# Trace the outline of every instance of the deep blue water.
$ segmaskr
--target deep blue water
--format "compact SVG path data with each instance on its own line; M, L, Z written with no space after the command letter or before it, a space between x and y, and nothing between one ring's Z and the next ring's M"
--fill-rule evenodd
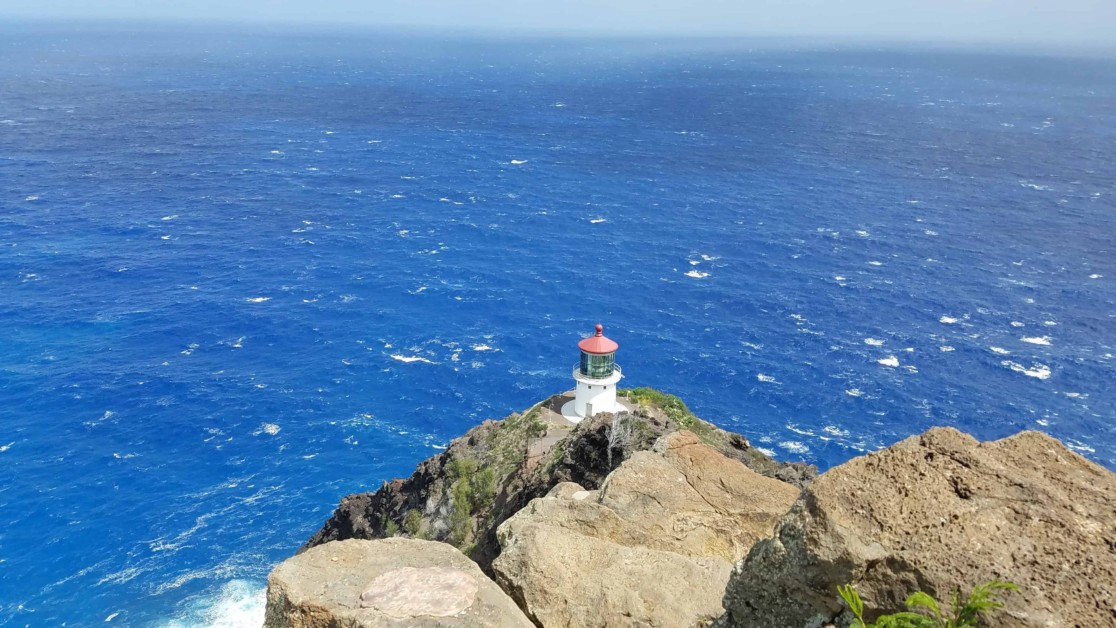
M327 35L161 32L9 24L0 34L0 625L256 622L265 574L316 530L342 496L409 473L414 465L484 418L503 416L568 387L578 339L600 320L618 343L627 383L677 392L698 413L785 459L805 459L825 468L937 425L953 425L985 439L1041 428L1109 469L1116 465L1116 61L945 51L764 48L733 41L474 40L361 33Z

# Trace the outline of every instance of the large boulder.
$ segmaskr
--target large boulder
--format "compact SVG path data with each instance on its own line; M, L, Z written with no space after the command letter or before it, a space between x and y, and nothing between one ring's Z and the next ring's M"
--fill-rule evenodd
M500 526L497 535L502 552L492 565L498 582L535 621L545 626L691 626L709 622L721 613L721 598L734 561L743 556L757 539L768 536L800 492L795 486L761 475L704 444L692 432L679 431L660 438L651 451L637 451L606 478L599 490L589 491L574 483L560 483L546 497L535 500Z
M271 572L268 582L265 628L495 627L528 628L533 625L506 594L484 575L476 564L454 548L444 543L405 539L387 539L378 541L348 540L329 543L313 548L282 563Z
M951 428L936 428L884 450L852 460L818 477L780 523L774 537L757 543L735 570L723 598L727 612L717 625L781 628L849 623L836 592L837 586L852 582L864 600L866 619L903 609L903 600L920 589L944 601L957 586L965 593L977 584L996 579L1017 584L1022 590L1005 595L1006 608L990 615L991 626L1116 626L1116 475L1072 452L1056 440L1038 432L1024 432L1002 440L982 443Z

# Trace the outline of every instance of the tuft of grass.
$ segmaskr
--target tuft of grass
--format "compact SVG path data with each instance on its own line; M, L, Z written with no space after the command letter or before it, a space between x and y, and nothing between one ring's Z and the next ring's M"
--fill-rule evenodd
M647 387L626 390L628 399L642 407L652 406L659 408L672 421L683 428L690 429L698 420L681 399L676 396Z
M989 610L1003 608L1004 604L995 599L1000 592L1007 590L1019 591L1019 587L1011 583L994 580L974 587L967 599L962 605L960 588L955 589L952 594L951 615L944 613L939 604L933 597L921 591L912 594L904 601L907 607L921 612L905 611L882 616L873 623L866 623L863 618L863 602L851 584L837 587L838 593L848 606L855 618L850 628L975 628L979 623L981 614Z

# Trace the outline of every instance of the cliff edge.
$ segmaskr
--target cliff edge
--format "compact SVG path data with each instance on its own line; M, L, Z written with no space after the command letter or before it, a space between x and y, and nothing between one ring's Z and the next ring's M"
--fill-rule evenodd
M600 489L605 477L636 452L651 449L662 436L685 429L694 433L702 442L729 459L761 475L802 488L816 475L815 467L799 463L780 463L758 451L741 435L728 432L694 416L677 397L646 388L626 391L620 399L633 410L617 414L601 413L574 426L561 417L561 407L569 398L558 394L520 414L514 414L501 421L486 421L452 442L445 451L421 463L409 479L387 482L374 492L352 494L342 499L336 511L299 551L328 542L345 539L374 539L398 536L446 542L465 552L487 571L501 551L495 535L498 526L537 497L545 496L557 483L573 482L589 490Z

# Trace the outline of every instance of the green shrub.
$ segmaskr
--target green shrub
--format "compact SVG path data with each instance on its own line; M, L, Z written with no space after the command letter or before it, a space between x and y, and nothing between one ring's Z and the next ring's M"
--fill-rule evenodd
M451 459L448 465L448 473L451 479L456 480L463 478L467 478L477 471L478 465L477 461L470 458L456 457Z
M659 407L669 419L681 427L688 429L692 428L698 419L688 408L680 398L648 387L625 390L628 399L642 407L650 406Z
M472 526L471 512L472 492L470 484L467 480L459 480L451 488L453 508L450 517L450 532L451 542L456 546L460 547L469 536Z
M418 536L423 526L423 518L421 512L416 509L411 509L405 514L403 522L403 526L406 532L413 536Z
M400 529L399 525L395 521L391 519L386 519L384 526L384 532L385 536L389 538L395 536L399 533Z
M470 500L470 511L474 513L480 510L490 507L494 500L497 488L497 479L495 471L490 467L486 467L470 476L469 481L471 491Z
M961 605L961 596L960 589L955 589L952 596L952 616L946 616L937 601L929 595L920 591L912 594L904 601L908 608L921 610L923 614L907 611L881 616L872 624L866 623L863 618L863 602L851 584L838 587L838 593L848 606L855 617L851 628L976 628L982 613L988 610L1003 608L1003 604L994 599L997 593L1004 590L1019 590L1016 585L995 580L977 586L973 589L965 603Z

